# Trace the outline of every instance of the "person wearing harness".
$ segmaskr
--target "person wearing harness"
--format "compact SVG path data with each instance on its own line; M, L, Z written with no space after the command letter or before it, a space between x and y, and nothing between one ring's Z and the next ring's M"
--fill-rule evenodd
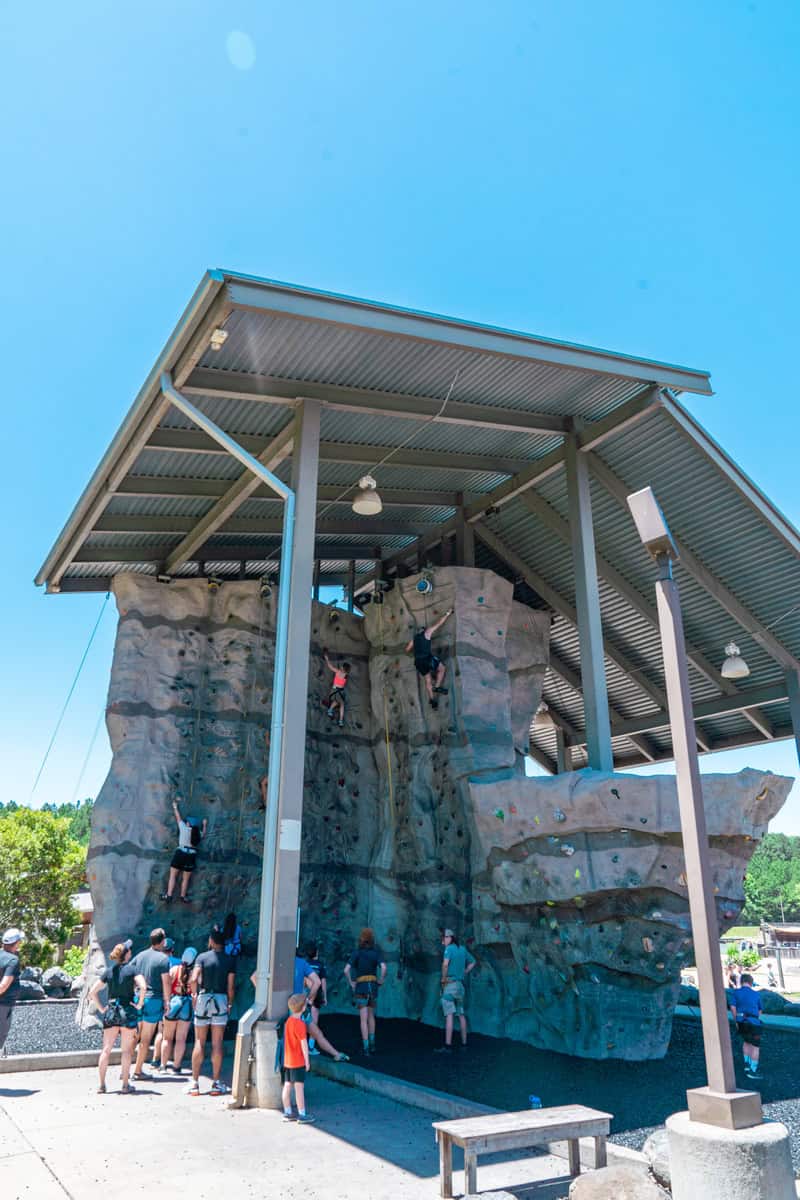
M135 1091L129 1081L130 1070L136 1039L140 1011L145 1002L146 980L131 959L132 942L128 940L115 946L110 954L111 965L106 967L90 989L89 1000L96 1003L99 992L107 986L108 1000L105 1006L99 1009L102 1017L103 1033L102 1047L98 1063L99 1079L98 1093L106 1094L106 1077L111 1051L120 1035L121 1041L121 1091L126 1094ZM138 992L138 1004L133 998Z
M194 1012L195 1043L192 1056L192 1082L188 1090L189 1095L196 1096L200 1095L199 1082L209 1027L211 1031L212 1086L209 1095L226 1095L230 1089L220 1080L223 1058L223 1039L230 1011L234 1002L236 960L225 954L223 932L215 926L210 935L207 950L197 956L191 976L191 991L195 999Z
M170 1001L165 1013L160 1051L161 1070L165 1071L170 1067L175 1074L180 1074L182 1061L193 1014L190 980L191 974L197 955L197 950L193 947L187 947L177 965L170 968Z
M143 1071L152 1043L170 1000L169 957L165 950L167 939L163 928L154 928L150 934L150 946L136 955L132 962L138 973L144 977L146 984L146 994L140 1017L140 1036L133 1079L144 1080L152 1078Z
M362 929L359 937L358 946L345 966L344 971L354 996L359 1012L363 1051L365 1056L375 1053L376 1012L378 988L385 983L387 967L375 945L374 931L367 927Z
M166 903L171 902L179 874L181 878L180 898L185 904L190 902L187 894L192 873L196 868L197 850L207 832L207 819L199 823L196 818L183 819L180 809L180 797L176 797L172 802L173 812L178 829L179 843L171 861L167 888L160 898Z
M343 728L345 711L345 692L351 668L349 662L344 662L336 666L329 658L327 650L323 650L324 660L327 667L333 674L333 686L328 698L327 707L327 714L332 720L338 711L338 726Z
M454 610L450 608L439 620L427 627L416 632L405 648L406 653L413 653L417 672L424 678L427 693L431 708L435 710L439 707L437 696L447 694L448 689L442 685L446 672L445 664L433 653L431 642L434 636L444 624Z

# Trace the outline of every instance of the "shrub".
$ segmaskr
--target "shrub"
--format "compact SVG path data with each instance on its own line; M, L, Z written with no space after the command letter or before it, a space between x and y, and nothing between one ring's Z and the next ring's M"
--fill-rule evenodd
M72 946L65 952L63 964L63 969L74 979L82 974L87 952L84 948Z

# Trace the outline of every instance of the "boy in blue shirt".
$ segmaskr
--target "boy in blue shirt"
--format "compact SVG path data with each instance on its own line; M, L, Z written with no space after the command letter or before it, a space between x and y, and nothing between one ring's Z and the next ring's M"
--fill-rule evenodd
M744 972L741 977L741 986L734 990L731 1011L739 1033L743 1041L743 1052L746 1074L753 1079L760 1079L759 1066L761 1031L761 1016L762 1006L760 996L752 987L753 976Z

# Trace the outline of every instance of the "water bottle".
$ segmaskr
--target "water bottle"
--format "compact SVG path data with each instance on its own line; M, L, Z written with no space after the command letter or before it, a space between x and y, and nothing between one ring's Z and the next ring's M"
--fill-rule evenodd
M535 1095L529 1095L529 1102L531 1109L542 1109L542 1103L541 1098Z

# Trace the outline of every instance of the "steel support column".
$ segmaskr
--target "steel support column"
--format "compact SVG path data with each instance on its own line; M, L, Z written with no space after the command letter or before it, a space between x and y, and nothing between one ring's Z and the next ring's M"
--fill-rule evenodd
M791 719L798 759L800 762L800 671L787 670L785 674Z
M577 434L570 434L565 441L565 459L569 504L569 518L575 581L576 604L580 649L581 676L584 705L588 760L589 767L604 771L614 771L604 658L603 639L596 564L588 467L585 455L580 451Z
M351 559L348 564L347 582L346 586L347 594L347 611L351 614L354 610L355 583L356 575L356 565L355 560Z
M285 1012L293 981L298 900L310 643L311 608L321 406L318 401L305 400L297 409L292 468L292 487L295 497L294 536L289 578L290 598L287 639L290 652L287 659L284 707L284 729L280 770L279 811L279 831L273 892L271 961L266 1011L267 1020L277 1020Z
M475 563L474 542L474 533L472 525L467 521L464 506L464 496L460 492L457 497L458 508L456 514L455 541L456 553L455 560L457 565L467 567L474 567Z
M564 730L558 726L556 728L556 755L557 769L559 774L571 771L571 748L567 745Z

